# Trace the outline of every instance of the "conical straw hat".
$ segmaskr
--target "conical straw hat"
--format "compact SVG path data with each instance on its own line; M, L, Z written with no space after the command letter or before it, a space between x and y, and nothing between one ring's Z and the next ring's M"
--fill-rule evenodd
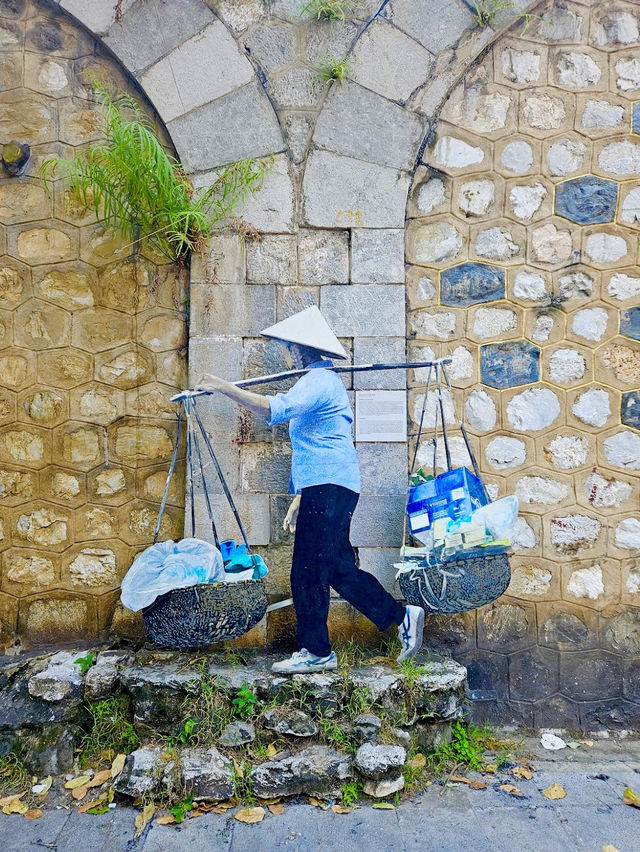
M330 356L345 359L349 356L329 326L319 309L315 306L311 306L262 331L262 335L268 337L313 348Z

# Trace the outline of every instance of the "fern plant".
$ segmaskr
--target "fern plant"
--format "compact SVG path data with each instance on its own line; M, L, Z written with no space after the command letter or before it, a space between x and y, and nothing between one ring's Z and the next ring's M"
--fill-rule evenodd
M252 159L246 159L221 169L212 185L202 190L196 190L176 159L167 153L156 136L149 121L133 98L125 93L113 98L101 87L96 85L99 104L101 140L70 160L57 157L48 159L42 164L41 173L47 191L51 197L51 181L60 178L74 201L91 210L107 229L121 235L135 245L147 241L172 261L183 261L190 251L202 252L216 222L230 213L236 204L261 186L268 163Z

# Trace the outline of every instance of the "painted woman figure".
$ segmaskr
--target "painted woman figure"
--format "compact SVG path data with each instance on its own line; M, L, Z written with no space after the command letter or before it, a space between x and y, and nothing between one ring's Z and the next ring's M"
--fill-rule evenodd
M213 375L205 375L196 389L220 392L254 413L265 417L271 427L288 420L292 452L290 491L295 495L284 522L285 529L295 530L291 585L297 620L297 651L289 658L274 664L272 671L279 673L313 672L337 669L336 655L331 649L327 626L331 587L383 631L397 623L402 648L398 661L413 656L422 644L424 613L418 606L405 606L391 596L373 575L358 568L350 537L350 524L360 493L360 472L352 435L353 415L343 381L330 368L329 357L346 358L347 354L319 310L314 305L263 331L264 336L277 339L286 345L294 369L309 369L288 392L267 396L241 389Z

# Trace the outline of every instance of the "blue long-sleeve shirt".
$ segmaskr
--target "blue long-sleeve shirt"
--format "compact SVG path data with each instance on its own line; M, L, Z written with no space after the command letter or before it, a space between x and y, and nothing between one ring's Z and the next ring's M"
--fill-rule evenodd
M353 414L345 388L338 375L326 368L331 362L319 361L310 365L310 371L299 379L289 391L268 397L271 415L268 423L272 426L288 420L292 452L290 491L297 494L305 487L324 484L336 484L360 493L360 476L358 460L352 437Z

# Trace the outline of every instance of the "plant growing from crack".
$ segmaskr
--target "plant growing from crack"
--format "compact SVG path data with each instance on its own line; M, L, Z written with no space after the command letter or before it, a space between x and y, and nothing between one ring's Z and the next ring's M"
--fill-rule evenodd
M302 0L300 7L300 15L309 15L319 21L324 20L332 22L339 21L343 21L356 10L359 4L358 0Z
M515 8L514 3L509 0L474 0L473 5L475 21L481 27L488 27L493 25L498 14L502 11Z
M112 98L98 83L94 81L99 105L101 140L70 160L58 157L49 158L42 164L41 173L47 193L52 196L51 181L60 178L74 202L92 211L107 230L120 235L134 247L146 241L172 261L184 261L191 251L202 252L216 223L230 214L236 205L261 186L269 161L246 159L221 169L210 187L196 190L176 158L166 152L136 101L125 93Z
M337 81L341 86L351 70L350 62L348 58L340 59L333 57L327 57L325 61L320 65L317 72L319 77L324 80L331 81Z

